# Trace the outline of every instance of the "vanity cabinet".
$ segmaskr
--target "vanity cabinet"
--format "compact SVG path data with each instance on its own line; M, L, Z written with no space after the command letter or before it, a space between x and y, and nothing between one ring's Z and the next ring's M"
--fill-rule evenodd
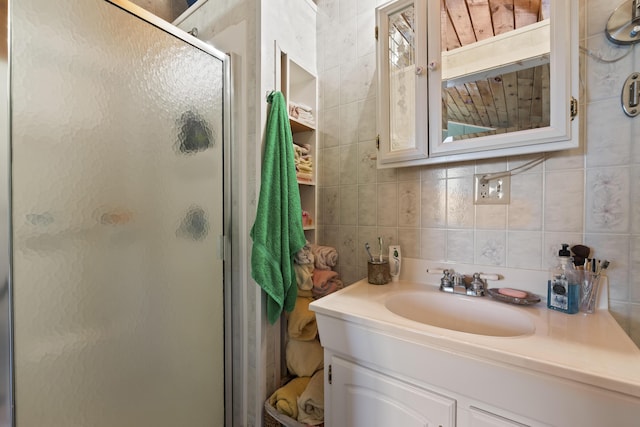
M460 394L445 390L434 391L437 387L429 385L417 384L410 379L393 378L387 370L385 374L365 364L359 364L328 352L325 356L325 360L329 360L325 390L329 390L325 396L325 423L327 427L336 426L364 427L385 426L421 427L426 426L449 427L461 426L476 427L514 427L533 426L542 427L548 425L518 416L519 421L512 419L513 415L503 412L497 414L482 408L482 402L472 401Z
M638 351L629 347L628 339L608 313L600 319L590 318L585 321L543 308L532 308L540 333L513 338L476 336L438 328L425 328L386 311L385 302L394 291L392 286L371 286L364 280L311 304L310 308L315 312L325 361L325 422L326 427L415 425L468 427L565 426L596 427L608 426L637 427L640 419L640 393L622 377L601 377L597 380L585 378L586 368L579 363L587 361L595 372L601 372L609 363L629 367L628 377L637 378ZM568 352L577 363L574 367L558 362L537 366L542 354L524 357L514 353L511 346L561 354L560 360ZM579 341L587 329L598 336L598 342L608 336L612 350L590 359L586 354L602 350L566 340L569 335ZM583 323L587 323L573 335L563 330L567 323L573 328ZM553 323L553 329L543 323L547 320ZM531 342L541 340L539 347Z
M377 67L378 71L378 167L386 168L479 159L569 149L579 146L577 113L578 85L578 0L552 0L545 2L516 2L508 8L503 5L491 6L489 2L394 0L376 8Z
M526 425L492 413L476 408L469 408L469 427L526 427Z

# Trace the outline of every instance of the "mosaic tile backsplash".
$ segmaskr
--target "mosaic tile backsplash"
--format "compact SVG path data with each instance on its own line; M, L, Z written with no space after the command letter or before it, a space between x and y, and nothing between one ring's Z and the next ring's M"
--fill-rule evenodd
M613 63L600 62L583 50L581 54L581 148L548 154L544 163L512 177L510 205L479 206L473 205L473 175L477 173L503 171L535 159L536 155L432 166L384 170L376 170L376 86L374 30L376 0L318 0L318 70L320 85L320 184L319 242L338 248L340 256L338 269L346 284L366 277L366 255L363 244L382 236L387 244L401 244L403 257L547 271L552 266L561 242L591 246L593 257L612 260L609 270L611 311L636 344L640 345L640 118L632 119L624 115L619 102L622 86L629 73L640 71L640 51L612 45L604 35L605 24L615 5L605 0L581 0L581 46L604 58L623 58Z

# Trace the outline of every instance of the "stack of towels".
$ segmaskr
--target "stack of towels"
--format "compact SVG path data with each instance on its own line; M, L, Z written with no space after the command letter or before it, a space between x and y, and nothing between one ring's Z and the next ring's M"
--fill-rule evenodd
M311 126L315 126L315 121L312 109L310 106L300 103L290 102L289 103L289 115L294 118Z
M294 309L287 315L287 333L286 360L288 371L296 377L274 392L268 401L276 410L304 424L316 426L324 423L324 353L319 339L315 313L309 309L309 304L315 300L345 287L336 272L332 269L337 265L338 257L336 248L315 245L307 243L294 257L294 267L298 288L298 295Z
M294 141L294 161L296 170L296 174L298 181L309 182L309 183L313 182L313 165L311 155L311 148L310 144L299 144Z

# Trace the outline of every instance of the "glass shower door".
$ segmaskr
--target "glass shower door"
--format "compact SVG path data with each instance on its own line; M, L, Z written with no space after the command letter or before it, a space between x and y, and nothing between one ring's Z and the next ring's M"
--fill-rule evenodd
M123 8L105 1L67 0L21 0L11 2L12 46L10 63L11 83L13 354L15 422L18 427L224 426L224 319L223 264L218 248L223 229L223 107L228 89L225 85L226 58L211 48L186 42L157 20L152 24Z

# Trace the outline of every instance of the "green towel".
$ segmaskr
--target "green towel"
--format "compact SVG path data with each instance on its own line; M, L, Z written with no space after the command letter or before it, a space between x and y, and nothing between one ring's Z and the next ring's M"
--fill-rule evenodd
M285 98L280 92L274 92L268 97L271 104L267 123L259 199L255 221L250 234L253 241L251 261L251 275L267 294L267 318L271 324L276 322L283 310L292 311L295 305L297 290L295 274L293 266L293 257L306 243L302 223L302 211L295 169L293 143Z

